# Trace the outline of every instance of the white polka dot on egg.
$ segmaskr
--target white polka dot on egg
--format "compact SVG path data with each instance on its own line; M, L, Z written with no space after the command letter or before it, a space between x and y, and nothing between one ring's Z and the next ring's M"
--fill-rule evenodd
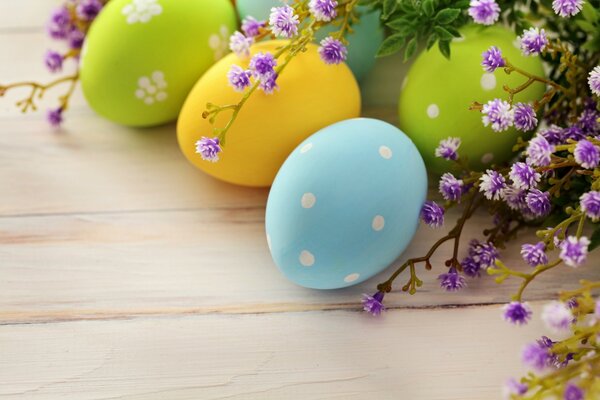
M316 201L316 196L312 193L304 193L301 199L301 204L303 208L307 209L311 208L315 205Z
M344 282L349 283L351 283L359 279L360 275L361 274L355 273L353 273L348 275L344 278Z
M379 149L379 155L385 159L389 159L391 158L393 154L391 149L389 147L385 146L380 146Z
M299 259L300 262L303 266L308 267L314 265L315 259L314 255L310 252L306 250L302 250L300 254Z
M487 91L495 89L497 84L495 75L492 73L484 73L480 79L480 83L482 88Z
M307 143L300 149L300 153L304 154L305 153L312 149L313 145L312 143Z
M426 112L429 117L429 118L433 119L438 117L440 112L439 108L437 104L430 104L427 108Z
M373 218L372 223L372 229L376 231L380 231L384 228L385 224L385 220L383 216L379 215L377 215Z

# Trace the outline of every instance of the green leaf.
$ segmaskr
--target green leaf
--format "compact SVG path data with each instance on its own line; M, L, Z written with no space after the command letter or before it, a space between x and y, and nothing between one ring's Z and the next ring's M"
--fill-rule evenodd
M435 17L435 21L439 23L440 24L448 24L452 22L457 19L460 14L460 9L448 8L449 9L444 9L438 12Z
M408 42L406 49L405 50L404 59L405 61L412 57L416 50L417 44L417 39L418 38L414 37Z
M397 0L383 0L383 6L382 19L387 20L392 13L396 10L397 6L398 5Z
M431 49L436 42L438 38L436 34L435 33L431 33L433 34L430 34L427 40L426 46L427 50Z
M588 2L584 2L582 10L582 14L585 20L593 24L593 23L597 22L600 17L600 12L593 6Z
M396 18L385 25L389 26L388 27L398 32L395 33L403 34L401 35L406 36L410 33L414 31L414 28L410 22L404 18Z
M445 29L453 35L453 37L457 38L461 38L462 36L459 31L451 26L446 26Z
M405 37L400 34L394 34L385 39L380 46L376 55L376 57L383 57L388 56L397 52L404 46L405 42Z
M433 14L435 10L434 0L424 0L422 4L422 9L426 16L431 17Z
M436 26L435 25L434 30L436 33L440 38L440 40L447 41L449 41L453 39L453 35L447 30L444 28L440 26Z
M438 42L438 46L441 53L448 59L450 59L451 52L450 47L450 41L448 40L441 40Z
M596 228L598 229L595 229L590 238L590 244L588 247L588 251L591 251L600 246L600 228Z

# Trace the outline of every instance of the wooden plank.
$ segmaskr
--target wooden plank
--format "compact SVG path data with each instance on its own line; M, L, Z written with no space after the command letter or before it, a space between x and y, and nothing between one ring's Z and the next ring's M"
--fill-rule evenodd
M389 312L381 319L345 311L246 315L209 315L180 318L157 318L122 321L104 321L0 326L0 399L121 399L126 400L177 399L354 399L377 398L381 399L476 400L500 398L500 386L508 376L524 372L520 364L520 348L544 332L537 319L525 327L514 327L499 319L497 307L423 311L397 310Z

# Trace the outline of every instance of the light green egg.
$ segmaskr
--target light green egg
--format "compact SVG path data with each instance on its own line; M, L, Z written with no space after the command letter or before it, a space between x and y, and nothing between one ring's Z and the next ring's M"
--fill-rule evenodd
M348 47L347 63L358 81L362 80L373 67L375 63L375 56L379 47L383 40L384 34L380 21L380 15L379 11L372 11L366 7L359 7L360 21L352 26L353 32L347 35ZM285 1L277 0L237 0L236 7L241 20L249 15L260 20L268 20L271 8L285 4ZM339 30L339 23L321 29L316 36L317 41L320 41L331 33Z
M82 51L81 68L81 81L84 94L91 108L103 117L120 124L132 126L151 126L165 123L176 119L187 95L201 75L228 52L228 38L236 28L236 13L229 0L111 0L103 10L90 29Z
M526 82L527 78L514 73L507 75L502 68L487 74L481 66L482 55L492 44L501 49L503 56L516 66L536 75L545 76L540 57L524 57L519 49L516 35L506 28L498 26L491 27L467 26L461 32L464 37L451 43L452 58L448 60L435 48L420 54L406 76L399 100L399 126L415 143L422 155L430 172L440 173L454 168L451 162L435 157L435 149L441 140L450 137L459 137L462 143L459 149L460 157L467 156L471 167L480 170L493 164L507 161L513 156L512 147L521 133L513 129L502 132L496 132L482 124L482 113L468 109L473 101L484 103L495 98L507 99L508 94L503 90L503 84L514 88ZM514 97L515 102L531 102L543 97L544 85L536 83Z

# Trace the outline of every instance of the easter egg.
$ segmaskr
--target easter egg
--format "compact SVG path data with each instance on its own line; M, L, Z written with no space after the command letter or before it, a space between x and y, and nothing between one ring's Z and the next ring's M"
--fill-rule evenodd
M247 69L250 59L241 59L234 54L228 55L212 67L196 84L185 103L180 115L177 128L180 148L190 162L207 173L219 179L235 184L258 187L270 186L280 166L291 151L304 139L321 128L338 121L359 116L360 110L360 93L355 79L346 64L327 65L320 59L316 45L309 44L306 51L293 58L277 80L280 89L269 95L257 89L239 111L237 118L227 133L223 151L218 162L205 161L196 153L195 144L202 136L214 136L213 129L225 127L232 114L231 110L222 111L217 117L213 126L201 116L208 102L218 105L237 104L244 95L235 91L228 84L227 73L235 63ZM259 42L251 48L251 53L266 52L273 53L288 42L284 41Z
M266 229L267 239L273 260L287 278L302 286L319 289L333 289L357 284L375 275L390 265L405 249L416 232L421 208L426 198L427 176L424 163L417 149L408 137L396 127L379 120L359 118L344 121L328 126L306 139L292 152L279 171L269 194L266 210Z
M359 7L360 21L352 26L353 32L345 36L349 43L348 48L347 63L357 79L362 80L375 64L375 56L380 45L384 37L384 33L380 21L380 11L371 11L366 7ZM251 16L259 20L268 20L271 8L284 5L281 1L275 0L237 0L236 6L240 19ZM339 30L339 25L333 25L322 28L315 36L318 42L331 33Z
M460 137L459 156L467 156L470 167L478 170L509 160L512 156L512 147L521 133L513 129L502 132L496 132L482 124L482 113L468 109L473 101L484 103L495 98L506 99L508 94L502 89L504 85L514 88L528 81L514 72L508 76L501 68L492 73L485 72L481 66L482 54L492 45L497 46L511 63L535 75L545 75L539 57L524 57L517 47L516 36L509 29L499 26L488 27L468 26L461 31L463 38L451 44L451 60L446 59L436 48L419 55L407 74L399 100L399 126L416 144L430 170L439 173L452 169L454 165L448 161L435 157L435 150L441 140L451 137ZM545 85L536 83L514 97L515 102L530 102L542 97Z
M82 51L81 70L81 82L84 95L92 109L102 116L116 123L132 126L150 126L165 123L176 119L188 93L201 75L213 64L227 53L229 36L236 28L236 17L234 8L229 0L111 0L91 26Z

